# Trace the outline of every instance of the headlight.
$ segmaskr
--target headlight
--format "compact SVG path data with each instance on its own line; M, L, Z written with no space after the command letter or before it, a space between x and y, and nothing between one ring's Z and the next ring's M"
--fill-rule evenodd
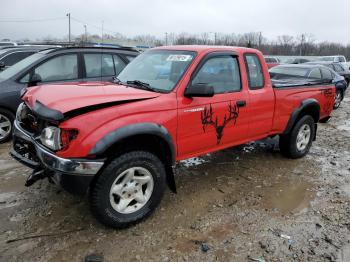
M19 121L21 121L23 117L22 114L25 113L24 110L26 106L24 102L20 104L17 110L16 115L16 119Z
M61 132L59 128L58 127L50 126L43 129L40 138L40 140L43 145L53 150L53 151L57 151L61 149Z

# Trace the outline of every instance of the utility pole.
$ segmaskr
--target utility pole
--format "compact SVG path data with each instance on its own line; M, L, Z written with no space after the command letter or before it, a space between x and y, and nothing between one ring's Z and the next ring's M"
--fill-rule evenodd
M214 45L216 45L217 41L217 34L218 33L214 32Z
M71 43L71 14L69 13L68 12L66 16L68 17L69 32L69 43Z
M168 34L169 33L165 32L165 44L167 47L168 43Z
M87 43L87 25L84 25L85 35L85 43Z
M305 39L305 35L303 33L301 36L301 41L299 54L301 57L303 52L302 51Z

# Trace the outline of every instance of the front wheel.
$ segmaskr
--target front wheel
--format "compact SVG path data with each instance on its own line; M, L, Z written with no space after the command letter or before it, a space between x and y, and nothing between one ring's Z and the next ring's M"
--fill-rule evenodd
M334 103L334 109L338 109L340 106L343 99L343 92L339 90L337 90Z
M156 156L151 153L143 151L133 151L122 155L113 160L104 170L97 179L96 183L92 186L90 196L90 203L92 212L99 221L107 226L115 228L123 228L139 222L151 214L161 201L165 187L166 175L164 165Z
M314 120L311 116L307 115L301 118L295 125L289 134L283 135L280 136L279 144L281 153L285 156L291 158L295 159L296 158L300 158L304 156L308 153L310 148L312 144L312 141L315 135L315 125Z
M10 140L12 132L12 127L14 119L14 114L11 112L5 109L0 108L0 143L3 143L9 140Z

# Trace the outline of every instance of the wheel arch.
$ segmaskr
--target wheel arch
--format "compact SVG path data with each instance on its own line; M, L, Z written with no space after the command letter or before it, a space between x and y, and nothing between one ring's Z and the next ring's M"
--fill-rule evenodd
M296 122L301 118L306 115L310 115L314 120L315 124L320 121L320 106L317 100L313 98L308 98L310 99L303 100L300 106L293 111L287 124L287 126L283 133L284 134L288 134L293 128Z
M168 187L174 192L176 192L176 188L173 169L175 165L176 157L176 149L172 137L166 128L160 124L148 123L139 123L125 126L111 132L104 137L90 150L88 154L106 158L108 162L119 154L134 150L145 150L154 153L164 164L166 170Z

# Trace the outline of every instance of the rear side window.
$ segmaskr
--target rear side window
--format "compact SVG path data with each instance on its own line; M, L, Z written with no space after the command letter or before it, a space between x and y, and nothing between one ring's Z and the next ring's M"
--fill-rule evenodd
M309 78L316 79L320 79L322 78L320 70L317 68L315 69L314 69L310 72L309 77Z
M73 80L78 78L78 69L77 54L70 54L68 55L63 55L55 57L45 62L36 68L35 67L34 73L40 75L43 82L56 81Z
M321 72L322 72L323 79L333 79L331 71L325 68L321 68Z
M241 90L241 86L240 73L237 58L228 55L226 56L219 56L210 58L204 63L196 74L192 81L192 84L204 84L208 85L213 86L215 94L227 93Z
M84 54L85 68L86 72L86 76L87 78L91 78L109 76L113 76L115 75L114 64L113 59L111 54Z
M11 66L27 57L33 54L35 52L15 52L17 53L13 53L6 56L1 60L7 66Z
M262 68L262 66L258 57L254 54L247 54L243 57L245 57L246 67L248 75L249 88L252 89L259 89L264 87L264 78Z
M339 57L339 62L346 62L344 57Z

